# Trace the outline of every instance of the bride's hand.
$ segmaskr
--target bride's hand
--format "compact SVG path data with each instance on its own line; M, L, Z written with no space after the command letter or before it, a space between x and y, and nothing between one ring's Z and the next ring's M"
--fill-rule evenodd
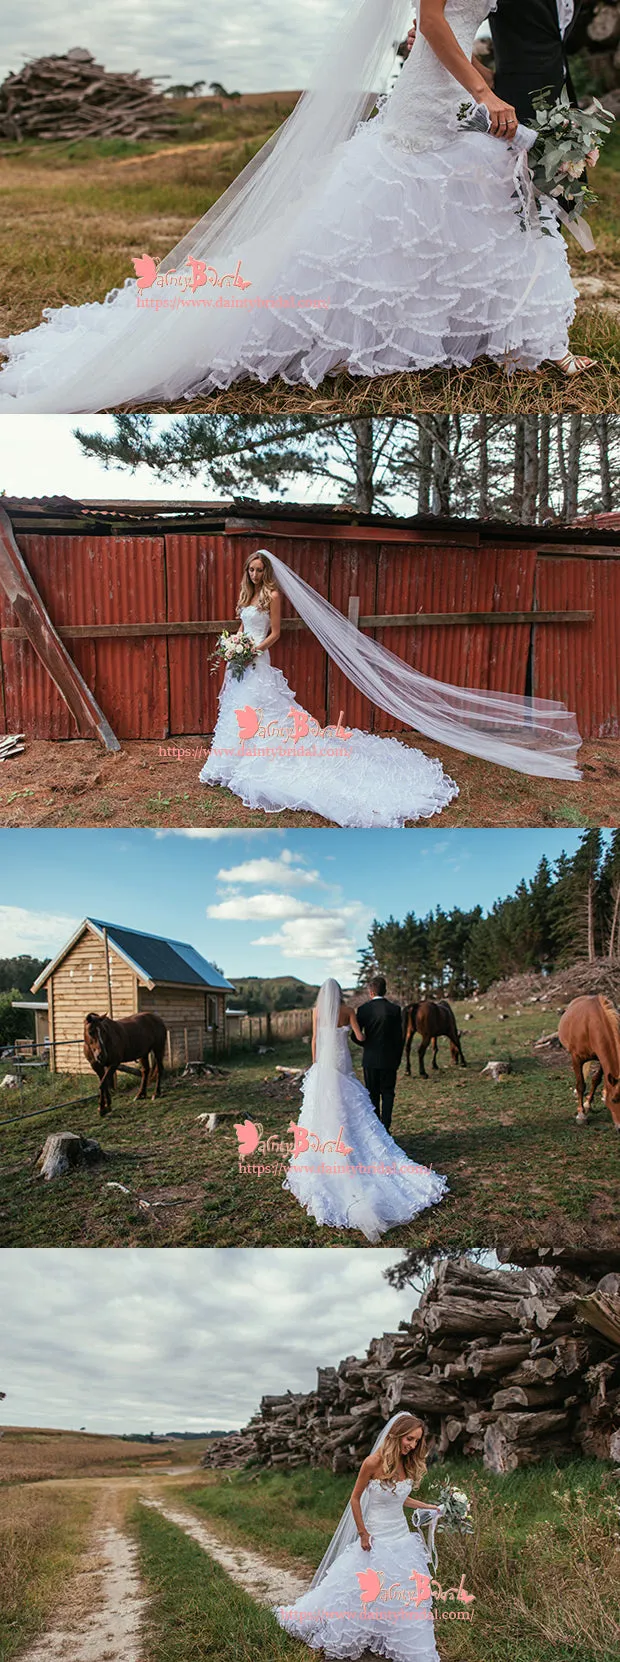
M493 135L504 140L511 140L516 134L518 123L517 115L513 107L498 97L490 88L478 101L487 108L490 118L490 130Z
M360 1544L363 1550L367 1552L371 1550L371 1540L367 1531L360 1534Z

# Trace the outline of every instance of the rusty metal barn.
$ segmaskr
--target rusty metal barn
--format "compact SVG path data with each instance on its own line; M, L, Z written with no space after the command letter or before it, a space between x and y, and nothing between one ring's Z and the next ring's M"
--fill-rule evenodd
M57 642L119 739L148 739L212 733L216 718L218 678L210 673L209 656L220 628L233 621L243 560L260 545L270 547L360 627L424 673L450 683L560 699L575 711L583 738L617 738L620 734L620 529L614 524L538 527L489 522L361 516L350 510L237 502L111 503L65 499L19 500L4 497L2 503L34 600ZM28 622L0 565L0 731L57 741L91 733L93 727L71 714L33 641ZM336 720L341 709L348 724L386 733L398 725L349 684L285 602L283 636L272 656L302 701L323 723Z

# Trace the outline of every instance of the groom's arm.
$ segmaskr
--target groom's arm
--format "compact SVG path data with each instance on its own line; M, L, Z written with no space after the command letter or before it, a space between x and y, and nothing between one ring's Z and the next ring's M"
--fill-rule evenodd
M352 1026L350 1029L350 1035L356 1044L363 1046L366 1036L364 1021L364 1016L365 1006L360 1006L356 1012L356 1016L361 1035L361 1037L357 1036Z

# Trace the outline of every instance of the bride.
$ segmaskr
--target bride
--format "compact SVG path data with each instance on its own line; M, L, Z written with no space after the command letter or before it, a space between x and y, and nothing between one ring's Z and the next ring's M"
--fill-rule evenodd
M427 677L368 637L270 551L261 549L246 558L237 609L241 632L251 636L256 646L255 662L238 681L228 666L220 694L219 713L210 754L199 776L204 785L225 784L249 807L273 813L287 808L318 813L344 827L402 827L406 821L429 817L440 811L459 793L456 783L444 773L440 762L397 740L341 727L324 731L296 699L281 671L271 665L269 652L280 636L282 592L340 670L379 708L397 717L403 727L413 728L440 742L528 774L569 779L581 777L575 763L580 740L574 717L562 704L541 699L450 686Z
M426 1440L423 1424L416 1416L400 1412L387 1423L361 1468L349 1503L308 1591L290 1607L276 1607L275 1616L287 1633L329 1658L361 1658L368 1652L399 1662L439 1662L434 1636L430 1582L432 1573L430 1556L420 1526L429 1523L433 1554L435 1528L442 1509L410 1496L426 1472ZM412 1508L414 1528L410 1530L402 1508ZM362 1599L362 1588L378 1589L374 1598ZM375 1571L375 1587L370 1587L369 1571Z
M439 366L469 366L482 355L509 366L537 369L547 359L571 375L590 364L570 354L567 336L576 301L563 239L554 216L543 225L535 212L525 231L515 207L529 141L512 108L491 92L472 59L475 35L497 0L420 0L418 36L392 92L370 120L390 49L402 35L411 0L356 0L336 31L311 85L281 129L162 263L151 289L143 292L132 278L102 302L46 310L44 324L0 342L9 360L0 376L0 410L97 412L123 404L193 397L250 377L311 385L343 369L356 376L372 377ZM458 109L468 100L488 122L488 131L471 131L459 124Z
M257 662L243 677L243 692L228 669L221 692L219 714L209 757L199 776L203 783L226 785L249 807L271 813L286 808L319 813L343 827L402 827L407 819L427 818L442 810L458 792L458 786L444 773L440 762L395 740L348 729L316 737L317 725L296 700L282 672L271 665L269 651L280 637L281 601L270 558L262 550L246 559L237 609L241 620L240 631L254 638ZM260 720L260 736L241 744L239 722L247 697Z
M292 1193L318 1225L358 1229L375 1243L386 1230L409 1221L426 1208L441 1201L448 1188L447 1179L407 1159L376 1114L368 1092L354 1073L348 1041L350 1028L361 1044L363 1037L354 1010L344 1003L338 981L329 977L321 987L313 1014L312 1063L302 1085L303 1103L296 1131L296 1152L292 1153L283 1187Z

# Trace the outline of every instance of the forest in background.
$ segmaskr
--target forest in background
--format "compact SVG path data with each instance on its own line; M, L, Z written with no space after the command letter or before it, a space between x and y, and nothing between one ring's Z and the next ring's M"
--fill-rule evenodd
M82 452L113 468L132 473L145 464L158 479L176 484L196 480L203 489L233 495L281 495L364 511L513 520L522 523L569 523L581 515L620 509L620 417L603 413L595 415L525 415L514 418L485 415L431 415L393 418L292 415L283 416L191 415L164 420L147 415L116 415L114 433L76 431Z
M513 975L529 971L548 973L578 961L620 957L620 830L613 831L608 842L599 829L584 831L575 855L563 854L552 864L543 856L532 880L520 880L513 894L497 901L486 916L480 906L465 911L457 906L446 912L439 906L422 918L411 912L400 922L391 917L385 922L373 921L366 948L360 953L360 986L376 971L385 975L392 995L403 1002L417 995L463 999Z

